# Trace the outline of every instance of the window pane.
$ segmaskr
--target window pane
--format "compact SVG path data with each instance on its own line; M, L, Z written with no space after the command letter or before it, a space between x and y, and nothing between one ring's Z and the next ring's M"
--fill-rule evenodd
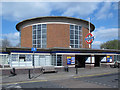
M39 35L41 35L41 30L38 30L37 33Z
M41 48L41 45L37 45L37 48Z
M81 26L79 26L79 30L81 30Z
M33 40L33 44L36 44L36 40Z
M57 55L57 66L61 66L62 64L62 56L61 55Z
M36 48L36 45L33 45L34 48Z
M17 54L13 54L12 57L12 61L18 61L18 55Z
M74 44L74 40L70 40L70 44Z
M74 34L74 30L70 30L70 35L73 34Z
M75 29L78 30L78 26L75 26Z
M40 23L37 27L38 30L41 30L41 25Z
M70 35L70 39L74 39L74 35Z
M42 29L42 33L46 33L46 29Z
M78 48L78 45L75 45L75 48Z
M75 34L78 34L78 30L75 30Z
M36 39L36 35L33 35L33 39Z
M78 39L78 35L75 35L75 39Z
M46 38L46 37L45 33L43 36L42 34L42 38Z
M42 28L46 28L46 24L42 24Z
M74 49L74 45L70 45L72 49L73 47Z
M37 35L37 39L41 39L41 35Z
M41 40L37 40L37 44L41 44Z
M42 45L42 48L46 48L46 45Z
M32 55L26 55L25 59L27 60L25 61L32 61Z
M74 25L70 25L70 29L74 29Z
M42 44L45 45L46 44L46 40L42 40Z
M36 30L35 31L34 29L33 34L36 34Z
M36 25L33 25L33 29L36 29Z
M75 40L75 44L78 44L78 40Z

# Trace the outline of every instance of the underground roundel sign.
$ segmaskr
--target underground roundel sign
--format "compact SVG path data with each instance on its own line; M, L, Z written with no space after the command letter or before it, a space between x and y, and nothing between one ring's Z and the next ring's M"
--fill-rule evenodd
M88 33L85 38L85 42L86 40L87 44L91 44L93 42L94 38L94 36L90 33Z

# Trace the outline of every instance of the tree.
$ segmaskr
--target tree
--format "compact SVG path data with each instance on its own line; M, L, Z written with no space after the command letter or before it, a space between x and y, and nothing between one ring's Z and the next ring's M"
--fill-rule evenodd
M108 41L100 45L101 50L102 48L107 49L120 49L119 47L120 43L120 41L118 40L110 40L112 41Z
M11 47L10 41L6 38L5 37L2 41L2 48Z

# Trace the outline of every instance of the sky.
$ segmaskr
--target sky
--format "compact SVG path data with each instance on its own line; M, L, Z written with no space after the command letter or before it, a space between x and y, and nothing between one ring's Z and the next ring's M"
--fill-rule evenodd
M114 2L111 0L106 0L106 2L103 0L99 1L95 0L93 0L90 2L86 0L84 1L86 2L81 1L71 0L65 0L57 2L57 0L54 2L53 0L50 2L42 2L38 0L35 2L31 0L25 2L25 0L20 2L17 1L19 0L8 1L10 0L4 0L0 2L0 11L1 23L2 28L1 31L2 37L0 37L0 41L1 40L4 38L5 38L9 39L12 45L15 46L20 42L20 37L19 32L15 29L16 24L23 20L25 20L31 18L45 16L62 16L73 17L83 19L88 21L89 19L87 18L90 18L91 24L92 22L95 26L95 30L91 33L93 34L95 38L92 44L92 48L97 49L99 49L101 44L107 41L111 40L118 39L118 0L114 0Z

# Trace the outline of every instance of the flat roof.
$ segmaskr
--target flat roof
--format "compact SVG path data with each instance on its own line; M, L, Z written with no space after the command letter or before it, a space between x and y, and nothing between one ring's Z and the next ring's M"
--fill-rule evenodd
M64 22L68 22L66 21L72 19L70 20L74 20L74 22L80 22L81 20L81 22L86 24L86 26L89 22L85 20L78 18L71 17L59 16L43 16L45 17L40 17L32 18L25 20L22 21L17 24L16 27L16 28L19 32L22 25L23 26L25 24L39 20L38 21L40 22L41 19L43 21L47 19L48 23L49 22L54 19L56 19L58 22L64 19L65 19ZM94 31L95 27L91 22L90 24L91 28L91 32Z
M35 52L40 53L44 52L47 53L113 53L120 54L120 50L106 49L94 49L80 48L65 48L56 47L52 48L37 48L37 51ZM11 48L6 48L6 52L10 52L8 53L13 52L27 52L25 53L29 52L28 53L32 52L31 49L32 48L22 48L24 47L20 48L19 47L17 48L11 47L13 48L9 47Z

